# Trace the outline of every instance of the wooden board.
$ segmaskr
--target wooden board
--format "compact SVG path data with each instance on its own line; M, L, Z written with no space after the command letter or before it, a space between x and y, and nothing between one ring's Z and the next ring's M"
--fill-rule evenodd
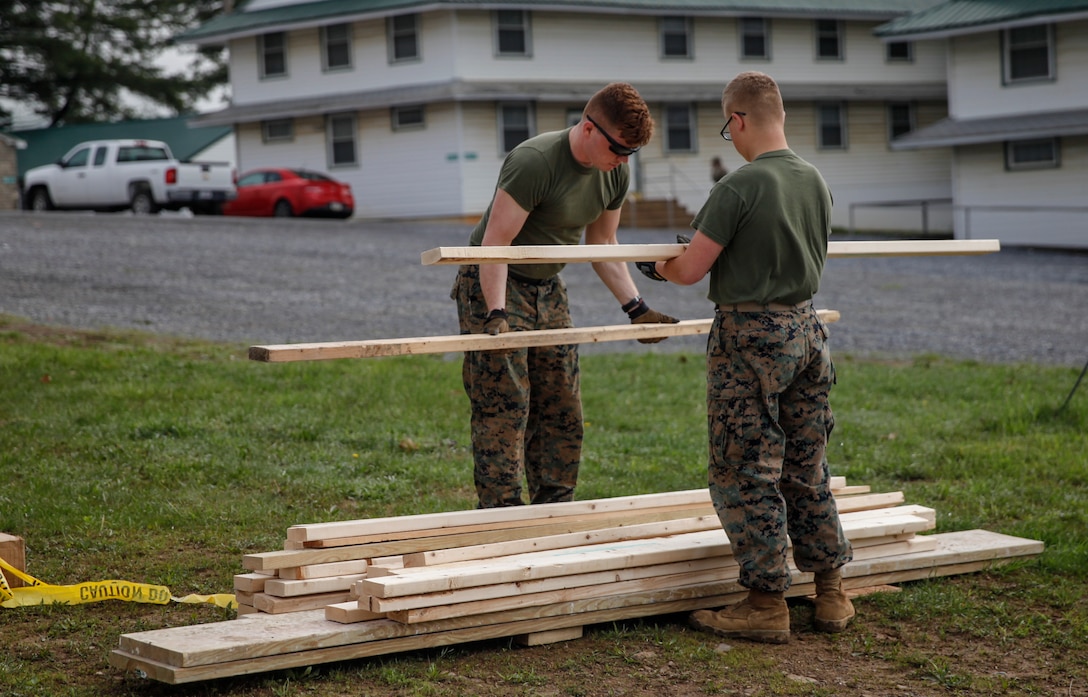
M518 635L725 605L744 597L735 584L719 582L631 596L614 596L484 616L407 626L384 619L344 625L325 619L324 611L153 630L123 635L109 659L111 665L122 670L137 670L151 679L173 685L399 652ZM1040 555L1043 543L981 530L937 534L938 549L927 552L853 563L844 568L844 588L858 588L977 571L1012 559ZM810 574L797 574L789 596L809 595L813 592Z
M565 263L607 261L621 261L625 262L666 260L679 256L687 246L683 244L618 244L614 245L550 245L438 247L423 252L420 259L424 265L507 263ZM828 245L828 258L843 257L916 256L986 254L1000 251L999 239L977 240L921 240L831 241Z

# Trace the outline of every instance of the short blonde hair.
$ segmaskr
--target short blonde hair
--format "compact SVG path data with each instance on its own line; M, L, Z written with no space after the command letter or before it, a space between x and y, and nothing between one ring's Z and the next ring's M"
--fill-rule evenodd
M739 74L730 81L723 92L721 103L723 110L746 112L766 119L780 119L785 116L783 102L777 83L767 74L756 71L747 71Z
M598 121L602 121L632 147L640 147L649 142L653 134L654 124L648 106L636 89L630 84L622 82L615 82L607 85L592 96L584 108L583 119L587 114Z

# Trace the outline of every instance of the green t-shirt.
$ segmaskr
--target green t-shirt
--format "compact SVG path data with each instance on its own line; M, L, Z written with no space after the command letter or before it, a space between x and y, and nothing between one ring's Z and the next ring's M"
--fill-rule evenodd
M580 165L570 152L569 129L542 134L521 143L508 154L500 171L497 186L508 194L529 214L522 228L513 240L513 245L572 245L580 243L585 226L599 218L605 209L616 210L624 203L629 183L629 168L625 163L608 172ZM558 274L565 264L517 264L516 273L527 278L542 279ZM470 244L476 246L481 244L491 211L490 206L470 236Z
M831 225L832 195L816 168L787 149L762 154L750 163L730 173L712 188L707 201L692 222L691 226L725 247L710 270L709 298L717 305L746 302L796 304L812 298L818 289L826 257Z

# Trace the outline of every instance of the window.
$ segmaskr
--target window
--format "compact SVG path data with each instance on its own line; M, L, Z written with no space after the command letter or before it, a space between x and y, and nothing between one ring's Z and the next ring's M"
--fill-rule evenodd
M1055 74L1053 31L1051 24L1006 29L1003 34L1004 83L1054 79Z
M915 126L915 111L913 103L899 102L888 103L887 112L889 134L889 140L908 133L914 130Z
M293 140L293 121L290 119L277 119L275 120L261 121L262 135L263 142L280 142Z
M503 154L507 153L532 135L531 111L529 103L507 103L499 105L499 129L501 141L500 146Z
M842 23L836 20L815 20L816 42L816 58L823 59L842 60L844 56L842 29Z
M1060 163L1058 138L1048 138L1046 139L1038 139L1006 142L1005 146L1006 160L1006 169L1011 170L1040 169L1051 169L1059 167Z
M352 33L350 24L338 24L321 27L321 35L323 70L327 71L352 68Z
M389 59L391 63L416 60L420 59L418 18L418 14L408 14L389 18L387 26L388 34Z
M327 126L328 154L330 166L335 167L353 165L357 164L356 145L356 121L354 115L348 114L328 116Z
M818 145L819 149L846 149L845 118L844 108L841 103L826 103L817 105Z
M577 125L581 121L584 109L585 108L568 108L566 114L566 123L567 127L572 127Z
M693 49L692 24L690 18L684 17L663 17L659 23L661 56L665 58L693 58Z
M86 166L90 157L91 150L88 146L87 148L82 148L69 157L62 166L66 168L81 167ZM121 161L121 155L124 151L123 150L119 152L118 161Z
M744 17L739 20L741 59L770 59L769 33L769 22L765 18L755 17Z
M424 106L420 105L406 106L392 107L391 112L391 119L392 127L393 131L412 128L422 128L425 124L424 115Z
M496 56L531 56L530 12L526 11L514 10L499 10L494 12L492 16L494 32L494 50Z
M665 104L665 152L696 152L694 135L696 134L694 110L690 104Z
M94 166L97 167L103 166L105 162L108 150L107 146L101 146L96 149L93 161Z
M888 42L886 45L886 62L913 62L913 42Z
M260 63L260 74L261 78L287 76L287 54L286 35L282 32L276 32L262 35L258 37L258 51Z

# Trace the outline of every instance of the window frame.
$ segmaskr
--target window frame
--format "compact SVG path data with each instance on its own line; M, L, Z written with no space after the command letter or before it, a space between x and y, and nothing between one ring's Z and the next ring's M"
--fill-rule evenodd
M329 169L340 169L359 166L358 143L358 121L355 113L337 113L326 116L326 156ZM350 126L351 160L337 161L337 145L348 139L336 133L337 125L346 120Z
M1055 30L1053 24L1038 24L1004 29L1001 34L1002 80L1004 85L1013 85L1046 82L1052 82L1056 80L1056 59ZM1013 77L1015 56L1014 51L1025 51L1037 48L1040 43L1047 54L1047 69L1045 75L1032 75L1025 77ZM1034 29L1042 26L1045 32L1044 39L1035 41L1036 46L1013 45L1013 32L1028 29Z
M258 66L260 79L278 79L288 77L288 39L287 32L271 32L257 36L258 47ZM278 51L282 61L282 72L269 72L269 60ZM278 48L268 46L270 37L280 37L282 41Z
M1024 171L1048 169L1058 169L1061 165L1061 143L1058 137L1023 139L1004 142L1004 158L1006 171ZM1017 160L1015 156L1017 146L1028 147L1037 146L1045 143L1051 148L1052 158L1045 160L1029 160L1025 161Z
M422 60L421 35L421 22L419 13L408 13L387 17L387 56L389 64L397 64L418 62ZM398 56L398 39L404 38L410 33L414 46L414 53L410 55ZM407 18L411 20L412 25L410 29L406 27L397 27L397 22Z
M889 142L899 137L910 133L916 130L916 103L909 101L891 101L886 103L887 135ZM897 120L894 111L898 108L906 108L907 130L902 130L897 132L896 124Z
M420 130L426 128L426 104L414 104L412 105L404 105L394 106L390 108L391 129L395 132L406 130ZM414 111L419 111L419 120L405 122L401 117Z
M666 154L693 154L698 152L697 108L695 104L688 102L667 102L662 105L664 126L664 138L663 149ZM688 142L687 147L679 147L674 144L674 132L681 129L685 132ZM685 111L685 123L681 124L674 118L675 112L681 109Z
M663 60L694 60L694 39L692 18L688 16L671 15L658 18L659 46L659 58ZM670 37L680 36L681 32L684 42L684 54L669 53ZM681 22L683 26L679 31L669 27L669 23Z
M914 63L914 42L910 41L890 41L885 43L885 63ZM893 46L904 46L906 55L893 55Z
M771 61L771 19L764 17L752 16L738 18L737 22L738 34L738 46L741 61ZM759 22L761 26L758 38L763 42L764 54L748 54L747 49L747 38L754 35L746 30L746 23Z
M260 121L262 142L267 143L294 142L294 120L290 118L284 118L282 119L274 119L264 120ZM273 133L273 129L277 126L286 126L286 134L277 134Z
M820 61L845 61L845 43L844 22L840 20L822 19L813 20L815 60ZM837 50L835 55L824 55L822 51L824 38L829 38L825 31L828 25L834 25L834 38Z
M534 136L536 130L534 102L529 101L504 101L496 104L496 119L499 154L504 156L520 143ZM515 127L507 123L507 109L524 109L525 117L525 123L523 129L526 136L509 146L510 138ZM520 124L516 128L523 128Z
M841 101L823 101L815 103L817 132L816 145L818 150L837 151L846 151L848 142L847 117L846 104ZM825 139L825 131L831 127L837 127L840 141L838 144L828 145ZM827 123L824 118L825 109L835 108L837 112L837 124Z
M353 69L353 28L351 23L338 23L340 24L325 25L320 28L321 55L323 72L330 72L347 71ZM346 54L346 63L333 65L330 54L332 49L342 45ZM344 28L345 36L341 38L330 38L329 30Z
M492 11L493 56L497 58L531 58L533 54L531 12L527 10L515 10L501 9ZM523 47L521 51L504 51L502 47L502 37L504 33L520 31ZM503 23L503 15L520 15L520 22L516 25Z

